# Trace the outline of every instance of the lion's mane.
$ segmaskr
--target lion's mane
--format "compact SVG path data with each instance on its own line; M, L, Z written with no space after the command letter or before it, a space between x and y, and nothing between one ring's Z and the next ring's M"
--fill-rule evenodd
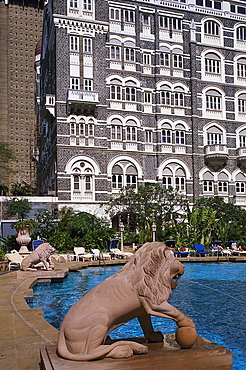
M35 251L40 259L41 261L46 260L49 258L54 251L55 249L48 243L41 243L35 250Z
M145 243L119 272L115 275L116 279L120 275L127 276L128 283L130 284L131 288L137 292L139 296L146 297L150 299L155 304L159 304L165 301L167 301L171 293L171 276L170 270L175 261L174 255L164 243L157 242L153 243Z

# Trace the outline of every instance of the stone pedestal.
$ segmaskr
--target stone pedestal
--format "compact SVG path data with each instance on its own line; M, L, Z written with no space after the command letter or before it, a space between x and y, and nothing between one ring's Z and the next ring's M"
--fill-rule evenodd
M21 279L34 278L32 277L38 278L49 279L62 278L62 279L66 276L67 272L61 269L57 269L48 271L46 270L38 269L35 271L24 271L18 270L17 273L17 279Z
M59 369L68 370L129 370L175 370L179 369L186 370L216 370L220 369L227 370L232 370L232 353L225 348L203 338L199 336L195 345L190 349L181 349L176 343L174 334L165 335L164 343L150 343L146 344L149 349L148 353L143 355L135 355L128 359L122 359L120 360L107 358L100 360L86 362L65 360L57 356L56 351L57 346L49 346L41 350L41 370L61 370ZM143 338L134 338L133 340L143 343Z

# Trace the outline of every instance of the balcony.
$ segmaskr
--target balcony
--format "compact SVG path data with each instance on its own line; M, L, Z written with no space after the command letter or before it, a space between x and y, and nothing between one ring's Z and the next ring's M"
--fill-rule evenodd
M237 149L237 162L239 166L240 167L244 167L242 168L246 169L246 147L242 147Z
M95 111L98 103L99 103L98 94L97 92L84 90L77 90L69 89L68 91L67 98L67 102L68 114L72 114L95 115Z
M44 116L48 121L53 119L55 116L55 95L51 94L46 94L45 99L45 105Z
M228 157L228 150L227 145L223 144L214 144L212 145L207 145L204 147L205 157L205 164L209 167L210 167L215 171L217 171L224 167L227 161Z

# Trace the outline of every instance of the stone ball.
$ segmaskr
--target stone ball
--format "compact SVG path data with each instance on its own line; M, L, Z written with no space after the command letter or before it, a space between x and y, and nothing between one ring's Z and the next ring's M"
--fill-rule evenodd
M176 342L181 346L179 347L187 349L190 348L194 345L197 340L197 333L195 329L191 327L178 327L176 331L175 336Z

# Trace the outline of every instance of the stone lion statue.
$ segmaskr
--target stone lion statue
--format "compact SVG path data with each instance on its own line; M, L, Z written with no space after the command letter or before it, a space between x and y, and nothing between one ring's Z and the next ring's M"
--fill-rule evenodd
M46 270L50 270L54 269L54 264L51 262L50 257L55 250L49 243L42 243L33 251L25 258L23 260L21 264L20 269L24 271L32 271L37 269L33 267L36 265L40 262L42 262Z
M181 311L171 305L167 301L172 291L176 287L178 279L184 272L183 264L176 260L173 254L165 244L157 242L145 243L118 272L91 290L70 308L64 319L59 332L58 343L58 355L68 360L85 361L100 359L105 357L118 358L128 358L135 354L147 353L148 347L132 341L120 341L112 342L107 334L114 329L137 316L143 331L144 335L149 342L161 342L163 338L162 332L153 330L150 315L173 319L179 327L195 327L194 322Z

